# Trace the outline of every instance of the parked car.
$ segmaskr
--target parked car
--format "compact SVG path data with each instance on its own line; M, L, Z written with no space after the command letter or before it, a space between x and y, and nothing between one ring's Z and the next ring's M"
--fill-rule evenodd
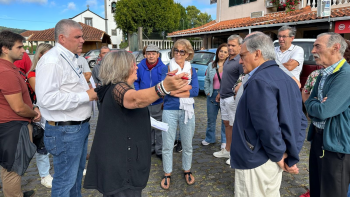
M190 62L192 66L197 72L199 87L200 90L204 91L204 81L207 68L209 63L213 61L215 58L216 48L212 48L214 49L209 49L197 51L194 52L194 56L192 60Z
M85 53L83 57L86 59L91 69L92 68L96 65L95 64L97 59L100 53L100 50L98 49L94 50L90 50L89 52Z
M142 59L143 60L144 59L143 52L144 51L135 51L131 53L135 56L136 62L136 64L140 63Z
M304 50L304 60L301 74L300 75L300 79L301 87L303 88L307 79L307 78L310 74L312 72L315 70L321 69L322 67L323 66L316 65L314 58L311 52L314 43L316 39L310 39L304 38L306 39L294 39L292 43L293 44L302 47ZM277 39L275 42L274 40L274 47L279 46L279 43Z

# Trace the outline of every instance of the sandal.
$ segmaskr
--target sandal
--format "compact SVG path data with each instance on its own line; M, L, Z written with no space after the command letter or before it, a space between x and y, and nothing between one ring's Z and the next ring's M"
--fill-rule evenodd
M187 184L190 185L194 184L195 183L194 176L193 178L192 172L184 172L184 176ZM186 175L188 175L188 178L186 178ZM192 178L191 177L192 174Z
M170 184L171 176L164 176L161 182L161 186L163 189L168 190L170 186ZM162 182L165 178L164 185L162 185ZM169 177L169 184L168 186L168 181L167 180Z

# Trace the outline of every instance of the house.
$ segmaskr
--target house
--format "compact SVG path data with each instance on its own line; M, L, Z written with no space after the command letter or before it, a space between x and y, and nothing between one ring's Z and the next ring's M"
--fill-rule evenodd
M99 49L103 46L107 46L107 45L111 44L111 40L110 36L103 31L85 24L81 23L79 24L82 26L83 38L85 41L83 45L83 49L82 53L85 53L93 49ZM53 28L45 30L36 32L27 39L27 40L31 45L31 51L33 51L33 44L37 45L41 43L46 43L54 45L55 43L55 35L54 28Z
M322 17L317 15L317 0L293 0L297 4L294 11L278 11L273 5L271 0L217 0L217 19L199 27L169 33L167 37L173 38L174 41L180 38L198 37L202 39L202 46L205 48L213 48L218 47L221 43L226 42L228 37L233 34L239 34L242 38L253 31L261 31L270 35L273 39L277 39L277 31L281 26L286 25L295 26L297 30L296 38L314 38L321 33L330 31L339 33L343 33L344 38L350 39L350 22L346 25L343 23L350 19L350 3L346 0L332 1L330 17ZM282 5L287 0L282 0ZM347 27L344 31L343 27Z
M114 15L117 10L116 9L116 4L117 0L104 0L105 12L105 18L102 17L95 13L90 10L88 5L88 9L84 11L71 18L69 18L73 20L93 27L105 32L109 35L111 35L111 42L112 42L109 46L109 48L119 48L120 43L123 41L123 34L122 30L117 28L117 25L114 19Z

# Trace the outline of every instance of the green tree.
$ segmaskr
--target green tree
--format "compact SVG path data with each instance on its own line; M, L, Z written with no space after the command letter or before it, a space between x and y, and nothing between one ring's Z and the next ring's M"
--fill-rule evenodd
M158 31L171 32L178 29L180 18L180 11L178 7L174 2L174 0L119 0L116 5L116 9L115 20L119 28L126 32L136 32L138 27L144 27L145 32L149 34L154 31Z
M182 30L190 28L189 27L189 21L187 15L186 10L180 3L176 3L176 5L177 5L180 12L180 19L179 23L178 30Z
M198 9L194 6L187 6L186 9L187 14L187 18L189 22L189 28L194 28L195 26L195 22L197 19L199 14L201 13L199 9Z
M194 22L194 27L196 27L201 26L210 22L211 21L212 21L211 15L210 15L205 12L206 13L199 13L199 15L198 15L196 20Z

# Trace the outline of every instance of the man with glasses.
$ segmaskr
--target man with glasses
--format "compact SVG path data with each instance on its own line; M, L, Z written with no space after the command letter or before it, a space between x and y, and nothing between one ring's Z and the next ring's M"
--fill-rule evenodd
M162 70L167 68L166 67L159 57L159 48L155 45L151 44L146 47L145 53L146 58L141 61L138 65L137 76L137 80L134 82L135 90L146 89L154 86L161 81ZM154 128L152 128L151 135L151 141L152 143L150 152L155 152L158 158L162 159L162 131ZM148 107L151 117L157 120L162 121L162 110L163 98L159 98L158 100L153 103Z
M307 123L306 118L301 108L302 102L300 92L293 79L282 71L274 60L275 56L273 44L270 37L261 33L252 35L245 39L240 51L240 62L248 79L244 84L244 91L237 108L237 114L233 128L232 135L231 157L231 165L235 170L235 197L258 196L268 196L279 197L283 170L295 174L299 173L296 164L299 160L299 153L303 145Z
M241 45L243 40L239 35L231 35L228 39L228 50L229 56L224 64L222 77L221 84L218 96L216 97L216 101L220 102L221 114L225 126L226 142L226 147L221 149L221 151L215 152L212 154L216 157L221 158L230 158L230 150L232 138L232 128L235 117L235 108L234 93L232 89L239 77L243 72L242 65L239 63L240 57L239 53L241 49ZM226 164L230 165L230 159L226 160Z
M279 45L281 46L275 47L276 59L277 60L281 62L296 78L296 79L300 81L300 72L301 74L304 58L304 52L303 48L292 44L292 42L294 39L296 33L296 29L289 26L282 26L278 31L278 36Z

